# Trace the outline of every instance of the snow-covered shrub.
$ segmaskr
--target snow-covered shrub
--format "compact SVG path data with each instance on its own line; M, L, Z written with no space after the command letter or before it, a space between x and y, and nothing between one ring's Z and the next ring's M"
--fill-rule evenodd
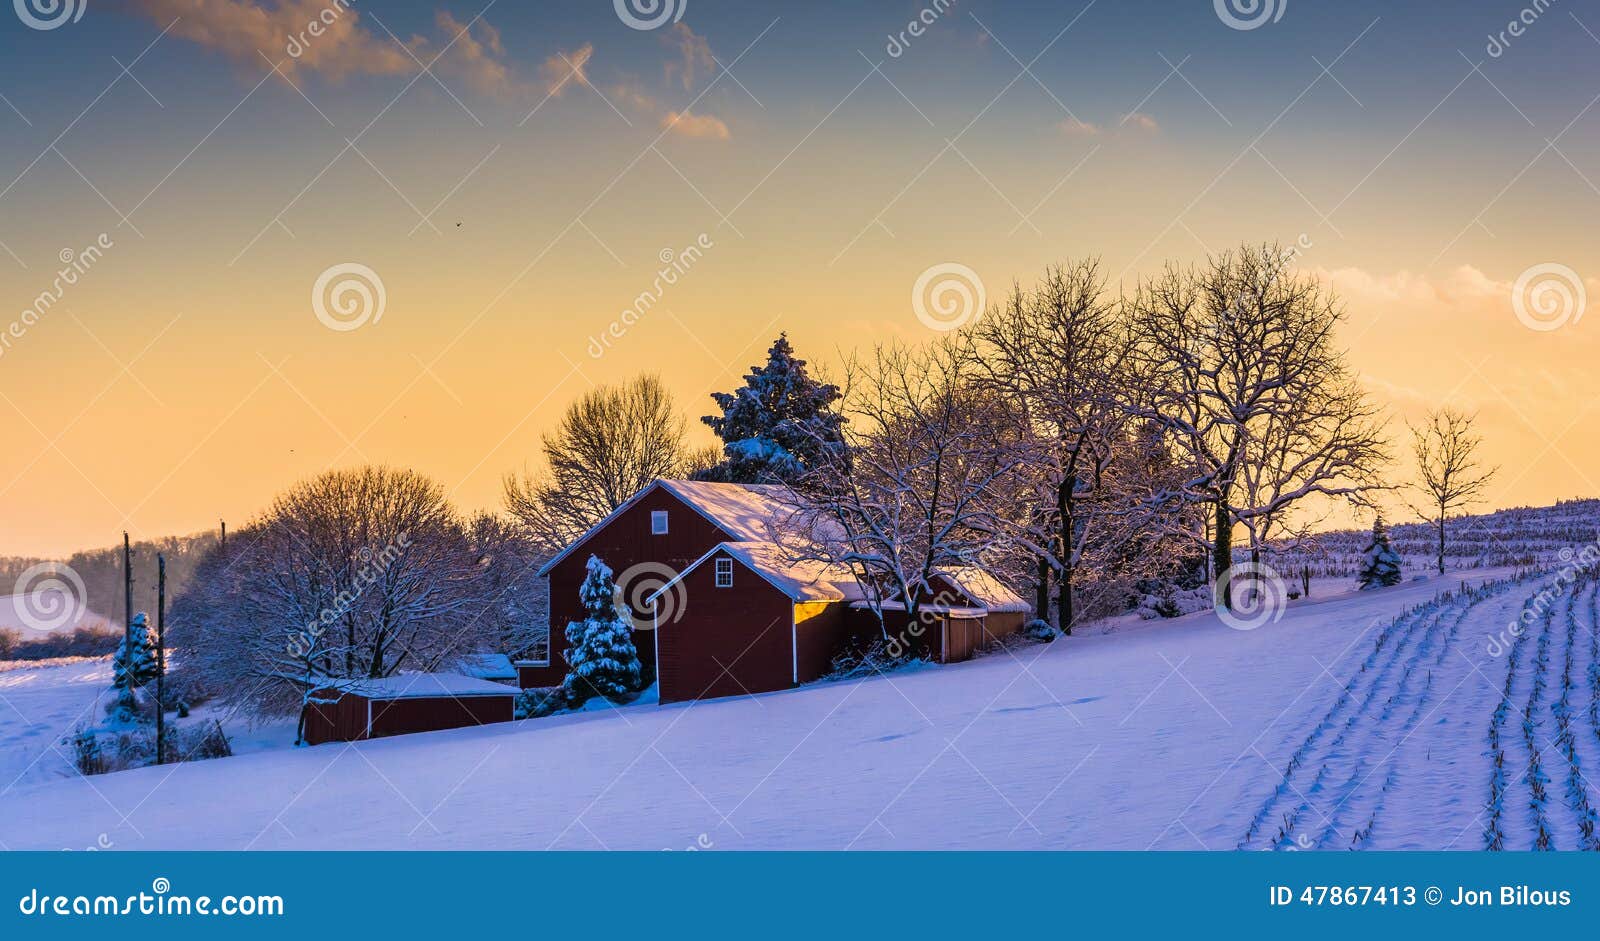
M569 708L568 692L566 687L532 688L521 690L514 703L514 719L539 718L551 715Z
M565 634L569 648L566 653L569 669L565 685L573 706L578 706L597 695L612 701L622 701L641 690L642 668L632 639L631 620L619 612L615 586L611 570L597 556L589 556L585 581L580 588L580 599L585 612L584 620L567 624Z
M1375 519L1370 540L1362 555L1362 561L1357 577L1362 590L1394 586L1402 580L1401 559L1391 546L1384 522L1381 516Z
M1036 618L1029 621L1022 627L1021 632L1025 637L1035 641L1047 643L1053 641L1059 634L1049 622Z
M149 632L148 617L144 611L135 615L114 656L114 687L120 689L143 686L155 681L157 673L157 665L153 642Z
M854 646L837 655L832 662L832 668L825 680L841 680L872 676L922 665L927 662L927 652L922 649L911 649L904 645L895 644L895 653L891 653L889 645L880 638L863 647Z
M92 729L80 728L68 740L72 750L74 767L82 774L87 775L104 773L106 769L98 735Z

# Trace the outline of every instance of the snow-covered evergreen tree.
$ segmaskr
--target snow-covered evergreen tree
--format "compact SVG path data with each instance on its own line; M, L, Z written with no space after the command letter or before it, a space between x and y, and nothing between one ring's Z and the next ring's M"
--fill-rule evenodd
M1381 516L1375 518L1371 539L1363 553L1358 578L1362 590L1398 585L1402 578L1400 557L1390 544L1386 527Z
M631 622L618 611L615 585L611 571L597 556L590 556L586 569L586 577L580 589L580 597L585 613L584 620L569 623L564 631L569 646L566 655L569 667L566 683L572 703L576 705L597 695L614 701L638 691L641 678L641 665L631 635Z
M755 367L745 377L745 386L732 393L712 392L712 397L723 413L701 418L724 442L724 460L698 475L702 479L744 483L791 482L815 466L823 449L840 447L842 418L830 409L842 394L836 386L815 381L807 372L805 360L796 359L785 333L770 347L767 364Z
M141 687L156 680L157 666L153 645L148 626L148 618L145 612L139 612L133 618L131 627L119 644L114 659L114 674L113 687L120 690Z

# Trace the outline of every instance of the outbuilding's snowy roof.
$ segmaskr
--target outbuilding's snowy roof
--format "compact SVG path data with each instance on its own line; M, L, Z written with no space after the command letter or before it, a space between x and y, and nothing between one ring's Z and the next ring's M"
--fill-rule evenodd
M461 674L471 677L490 680L515 680L518 674L508 655L495 653L475 653L462 656L457 662L456 668Z
M942 568L939 573L950 580L968 599L992 612L1028 612L1032 608L1018 594L986 570L973 566Z
M386 678L360 680L353 683L345 681L330 681L329 688L335 689L376 700L387 700L444 697L462 698L495 695L514 696L518 691L505 685L474 677L451 673L404 673Z
M814 560L797 560L790 557L780 544L764 541L722 542L685 569L677 577L647 598L647 603L664 593L710 558L722 554L734 557L795 602L834 601L855 601L863 596L852 573L845 567Z
M781 485L742 484L683 480L657 480L632 497L541 567L538 574L543 576L600 530L657 488L665 489L726 533L735 541L757 541L769 539L799 508L791 490Z

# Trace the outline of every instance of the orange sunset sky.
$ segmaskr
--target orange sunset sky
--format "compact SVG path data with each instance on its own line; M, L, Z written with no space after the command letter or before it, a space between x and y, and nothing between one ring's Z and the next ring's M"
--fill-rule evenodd
M0 334L0 529L0 554L58 556L83 548L244 522L287 484L332 466L388 461L436 476L464 509L497 506L503 474L537 460L539 435L584 388L654 370L674 390L700 444L709 390L730 388L781 329L815 365L883 339L933 337L913 311L912 286L929 267L957 262L979 273L991 302L1053 262L1098 255L1114 286L1246 241L1301 242L1300 269L1330 283L1349 309L1341 339L1368 388L1391 410L1397 444L1407 419L1446 402L1479 413L1487 461L1502 466L1485 508L1600 495L1600 432L1593 396L1600 304L1600 12L1556 3L1509 35L1516 5L1464 1L1447 18L1380 3L1290 4L1274 22L1230 24L1209 3L743 3L690 0L677 22L630 24L608 3L352 3L294 56L295 39L330 6L319 0L140 0L92 5L81 19L41 29L0 16ZM346 263L368 267L383 284L383 314L334 330L317 317L312 291L322 273ZM704 252L608 350L591 342L654 285L663 255L699 243ZM64 257L100 243L100 255L36 317L23 316L54 286Z

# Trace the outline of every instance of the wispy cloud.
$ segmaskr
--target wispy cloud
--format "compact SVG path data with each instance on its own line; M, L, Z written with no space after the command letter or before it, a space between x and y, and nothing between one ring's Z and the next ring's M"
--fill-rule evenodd
M571 52L560 52L547 58L541 66L539 74L544 86L545 93L552 97L559 97L568 86L575 84L581 86L592 86L587 71L587 66L594 53L593 43L586 43Z
M1135 112L1123 115L1115 125L1103 126L1090 122L1070 117L1064 119L1056 126L1066 136L1078 138L1096 138L1117 135L1150 134L1160 133L1160 126L1156 119L1150 115L1142 112Z
M495 97L523 97L536 91L535 86L518 78L511 66L498 29L482 18L464 23L442 9L435 14L436 36L398 37L348 5L321 0L284 0L270 5L256 0L132 0L131 9L164 26L171 23L171 35L224 55L246 69L258 68L264 55L286 75L318 74L335 81L353 75L409 75L438 58L434 71L456 77L478 94Z
M717 63L706 38L693 32L686 24L677 23L663 35L662 41L677 51L677 59L668 59L664 66L667 82L679 81L685 90L692 89L701 74L714 72Z
M674 111L670 111L662 120L661 126L672 133L682 136L692 138L725 140L730 138L731 132L727 124L715 116Z

